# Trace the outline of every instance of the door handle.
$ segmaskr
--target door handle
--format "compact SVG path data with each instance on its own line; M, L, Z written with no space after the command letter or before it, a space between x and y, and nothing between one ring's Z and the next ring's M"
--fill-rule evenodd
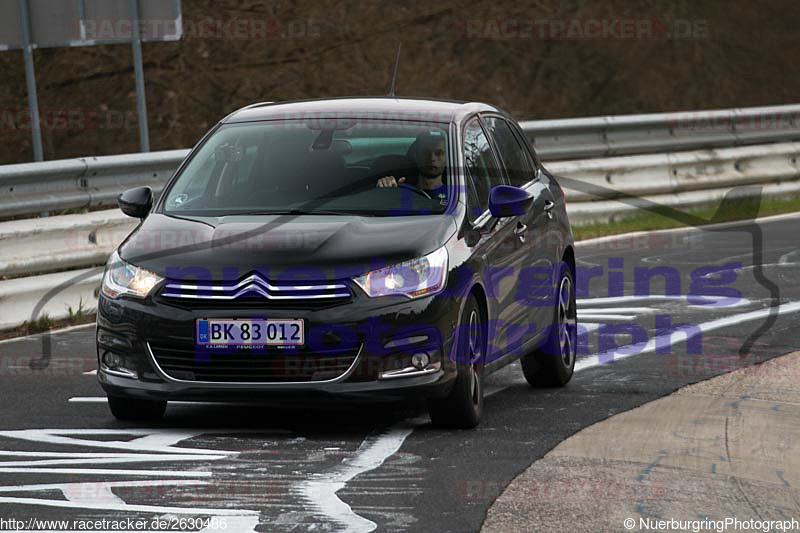
M514 230L514 234L519 238L520 242L524 242L525 240L525 233L528 229L526 224L519 222Z
M553 218L552 210L555 206L555 202L548 200L547 199L544 203L544 208L543 208L548 217L551 219Z

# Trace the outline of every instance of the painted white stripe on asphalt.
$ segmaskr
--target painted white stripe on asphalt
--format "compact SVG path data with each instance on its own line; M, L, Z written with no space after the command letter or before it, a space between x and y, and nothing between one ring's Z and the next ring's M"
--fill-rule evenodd
M66 500L40 498L0 497L0 503L125 512L143 512L159 514L209 515L226 518L227 526L232 531L252 533L259 522L260 512L253 510L163 506L151 505L128 505L111 491L112 487L143 486L206 485L210 483L196 478L213 478L211 471L181 471L87 468L49 468L58 464L78 465L88 463L104 465L113 463L171 461L210 461L228 458L240 452L215 450L211 455L206 449L175 447L179 442L198 435L212 433L225 433L224 429L178 430L148 429L88 429L51 429L0 431L0 437L56 444L65 444L95 448L112 448L123 453L91 452L37 452L18 450L1 450L0 455L30 457L59 457L36 461L12 461L0 462L0 473L45 474L61 476L70 475L145 477L166 479L131 480L107 482L92 481L76 483L63 483L0 487L0 492L33 492L53 489L61 491ZM104 441L91 440L92 435L136 436L135 440ZM244 430L244 432L264 433L258 430ZM157 453L131 453L138 451L148 451ZM212 529L207 528L200 531L211 533Z
M600 304L607 304L631 302L640 302L646 300L679 300L686 301L687 305L691 307L707 309L727 309L749 305L753 302L746 298L741 298L734 302L723 306L719 306L701 305L689 303L687 299L688 295L673 296L661 295L649 295L643 296L628 295L624 296L602 297L578 299L576 300L579 310L585 312L590 310L582 307Z
M185 455L188 449L173 446L179 442L210 431L201 431L132 428L122 430L106 429L39 429L0 431L0 436L15 439L21 439L41 443L75 445L98 448L111 448L131 452L136 451ZM130 441L101 441L82 438L75 438L68 435L142 435L138 438ZM235 455L239 452L214 450L198 448L192 448L187 452L197 455Z
M0 493L5 492L43 491L56 490L64 491L68 489L85 487L88 483L80 482L78 483L62 483L42 484L20 485L12 486L8 485L0 486ZM144 480L134 481L128 480L126 481L118 481L98 482L97 484L106 487L131 487L160 486L164 484L165 480ZM203 480L182 480L172 480L171 485L179 486L190 485L207 485L211 483Z
M578 310L578 318L585 317L590 318L594 320L612 320L632 321L637 317L634 315L604 314L582 314Z
M142 454L125 457L116 456L103 458L102 464L123 463L154 462L189 461L199 461L225 459L227 455L212 456L208 455L196 455L152 454ZM66 465L97 464L97 458L76 458L53 459L49 459L26 461L5 461L0 464L2 468L36 466L51 466Z
M678 332L671 335L663 335L652 338L648 342L625 346L619 349L629 351L621 353L617 352L606 352L584 358L576 362L575 367L576 371L600 365L602 360L608 360L612 362L632 356L655 351L657 343L671 345L685 340L686 335ZM774 308L766 308L758 310L734 315L702 323L695 324L701 332L710 331L766 317L772 312ZM800 311L800 302L784 303L777 307L778 314L788 314ZM672 341L673 337L677 340Z
M150 476L157 477L211 477L213 472L207 471L169 471L157 470L93 469L67 468L29 468L25 467L17 468L4 468L0 467L0 473L34 473L57 474L90 475Z
M206 515L211 514L219 516L232 516L253 515L257 525L259 511L223 509L211 509L187 507L154 506L142 505L115 504L111 502L103 502L95 503L60 500L52 500L32 498L0 497L0 503L28 504L33 505L44 505L55 507L77 508L135 512L164 513L199 515ZM245 530L232 530L236 532Z
M97 459L113 457L130 457L128 458L153 457L157 455L153 454L134 453L96 452L56 452L34 451L4 450L0 450L0 456L13 457L47 457L70 458L93 458ZM189 448L186 453L192 453ZM210 456L202 455L205 458ZM0 485L0 490L4 487ZM177 457L172 455L168 457ZM1 465L6 463L0 463Z
M626 295L624 296L603 297L591 298L585 298L577 299L576 301L579 306L583 306L599 304L608 304L625 302L651 300L686 300L687 296L685 295L672 296L662 295L648 295L642 296Z
M170 401L169 405L223 405L227 406L244 405L254 405L253 403L241 402L215 402L207 401L203 402L183 401ZM68 399L68 403L101 403L106 404L108 400L106 396L99 397L72 397ZM272 433L273 430L266 430Z
M353 512L349 505L339 499L336 493L345 486L347 482L359 475L379 467L388 458L398 451L407 437L411 434L416 426L406 423L394 426L380 435L369 437L362 442L353 458L344 462L332 471L325 473L314 479L303 482L299 488L303 496L317 513L341 525L347 532L372 532L378 527L375 523Z
M577 310L578 314L590 315L598 313L622 313L626 312L631 313L654 313L658 309L647 307L605 307L601 308L590 308L582 309L580 308Z

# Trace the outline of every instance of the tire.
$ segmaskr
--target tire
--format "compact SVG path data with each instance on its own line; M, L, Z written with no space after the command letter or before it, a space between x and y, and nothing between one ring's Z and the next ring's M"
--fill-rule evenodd
M472 429L478 425L482 416L484 399L483 374L483 361L486 344L486 326L482 321L480 307L475 297L471 295L465 306L460 323L457 329L457 343L456 360L458 374L453 387L445 398L432 398L428 400L428 411L434 426L442 428Z
M167 401L157 401L108 396L108 404L111 411L115 418L119 420L134 421L151 421L160 419L163 415L167 406Z
M530 385L536 387L560 387L566 385L573 375L576 356L577 338L577 318L573 274L567 263L561 262L554 313L553 326L549 328L548 335L535 351L522 357L521 364L524 376Z

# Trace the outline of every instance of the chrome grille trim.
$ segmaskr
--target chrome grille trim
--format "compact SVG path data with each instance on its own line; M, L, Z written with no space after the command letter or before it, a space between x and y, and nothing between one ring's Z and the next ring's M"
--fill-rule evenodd
M171 298L181 298L219 300L233 300L242 296L252 293L270 300L300 300L342 298L349 298L351 294L349 286L343 283L312 284L306 285L275 285L255 275L251 275L235 284L216 284L200 285L196 283L181 283L168 280L164 287L163 296Z

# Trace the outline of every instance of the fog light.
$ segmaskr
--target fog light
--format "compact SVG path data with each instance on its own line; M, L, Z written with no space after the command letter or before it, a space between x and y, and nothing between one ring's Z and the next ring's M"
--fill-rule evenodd
M417 353L413 355L411 361L413 366L418 369L421 370L428 366L430 359L427 353L421 352L423 353Z
M136 376L136 371L133 367L135 366L125 356L110 351L106 351L101 358L101 363L105 370L121 373L130 376Z

